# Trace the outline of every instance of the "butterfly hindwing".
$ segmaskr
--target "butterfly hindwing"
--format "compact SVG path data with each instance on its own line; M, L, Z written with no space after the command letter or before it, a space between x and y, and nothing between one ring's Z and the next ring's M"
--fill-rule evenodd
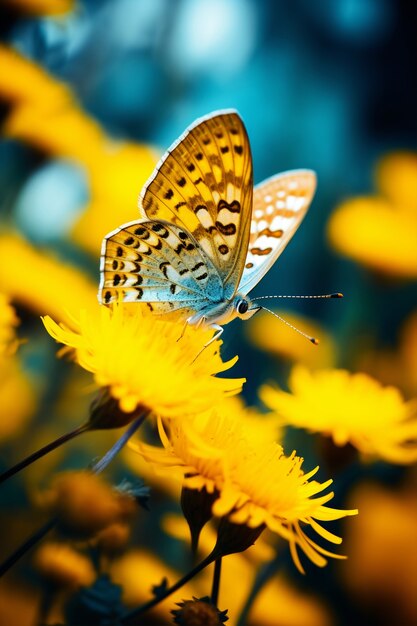
M239 291L246 295L254 287L270 268L285 248L301 222L307 211L315 192L316 184L316 174L309 170L294 170L279 174L268 179L255 187L253 198L253 206L250 239L243 272L240 280Z
M227 298L236 291L243 268L243 263L248 243L253 189L252 162L249 142L245 128L239 115L233 111L223 111L201 119L191 126L167 152L158 165L153 175L145 186L140 199L140 210L149 219L164 220L176 224L190 233L200 248L213 263L226 289Z
M209 301L217 301L223 297L223 284L213 264L188 232L177 225L157 220L142 219L125 225L108 235L103 242L101 265L101 280L99 294L100 301L105 304L116 301L131 302L142 302L166 304L155 308L162 312L190 306L194 311Z

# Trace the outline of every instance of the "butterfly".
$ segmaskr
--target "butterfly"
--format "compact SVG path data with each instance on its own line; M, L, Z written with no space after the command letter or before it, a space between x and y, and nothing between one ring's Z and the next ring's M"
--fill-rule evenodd
M275 175L254 187L250 142L242 120L236 110L221 110L208 115L195 121L167 151L145 185L139 199L140 218L121 226L107 235L103 242L100 266L101 276L98 298L103 305L118 301L145 303L153 313L162 315L175 312L190 326L209 326L217 330L213 340L223 332L222 326L235 318L248 319L262 308L247 296L279 257L300 224L312 200L316 186L316 174L309 170L294 170Z

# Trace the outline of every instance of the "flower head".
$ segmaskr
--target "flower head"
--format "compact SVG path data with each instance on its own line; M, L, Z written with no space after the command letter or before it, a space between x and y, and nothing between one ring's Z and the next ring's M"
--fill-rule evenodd
M35 554L33 564L40 574L45 578L57 585L67 587L89 586L94 582L96 575L93 565L87 557L76 551L68 545L62 543L50 542L41 546Z
M377 184L380 191L378 195L353 198L341 204L331 216L328 226L328 235L330 242L337 251L376 271L392 277L417 278L417 204L416 182L417 178L417 154L398 153L387 156L379 165L377 176Z
M299 570L303 570L297 551L298 546L317 566L323 566L327 563L325 556L341 557L325 550L314 542L302 531L301 524L309 525L319 536L333 543L340 544L342 540L325 529L319 522L335 520L348 515L356 514L356 510L344 511L330 508L325 505L333 496L332 492L323 494L332 481L321 483L311 479L318 468L306 474L301 468L303 460L294 453L286 457L280 444L261 441L252 442L245 430L245 424L216 409L208 420L206 415L197 417L192 421L170 423L168 434L159 421L159 427L164 449L144 444L130 444L159 470L176 474L188 489L206 489L208 493L217 493L212 510L214 515L228 518L231 523L245 525L250 529L266 526L288 540L294 561Z
M415 402L405 402L399 390L391 386L383 387L378 381L363 373L353 374L345 370L323 370L312 372L299 364L293 368L289 381L290 393L265 385L261 390L261 397L267 406L276 411L283 424L304 428L312 432L318 432L333 438L335 444L341 446L350 443L363 454L381 458L394 463L408 463L417 460L417 406Z
M52 256L38 250L22 238L14 234L2 233L0 237L0 289L12 299L18 302L40 314L44 314L48 311L60 321L71 323L70 312L85 308L96 308L96 285L91 281L79 270L61 262ZM13 257L13 272L10 271L10 261Z
M0 293L0 442L22 431L28 419L34 412L36 404L34 390L22 367L16 351L18 346L15 329L18 323L18 319L15 312L8 299L4 294Z
M121 411L129 413L140 407L168 418L182 417L199 411L229 395L240 391L244 379L232 379L220 378L215 375L226 370L236 362L236 358L224 363L219 354L221 342L215 341L203 350L204 345L212 336L213 330L204 331L189 329L179 341L183 325L159 319L140 306L122 305L116 304L111 308L97 305L95 313L81 312L79 321L74 323L77 329L73 331L55 322L48 316L44 320L45 328L57 341L66 345L74 358L83 368L93 373L97 384L108 389L112 397L118 400Z

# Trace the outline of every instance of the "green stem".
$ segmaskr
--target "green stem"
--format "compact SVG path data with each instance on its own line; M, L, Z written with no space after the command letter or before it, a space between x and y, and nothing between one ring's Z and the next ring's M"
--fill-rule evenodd
M219 592L220 586L221 570L222 562L222 557L220 557L215 560L213 579L211 597L211 601L216 607L218 603Z
M200 572L214 561L219 553L214 551L204 559L194 568L170 587L162 594L158 595L148 602L124 615L120 620L120 624L128 624L130 620L136 618L155 606L179 589Z
M0 474L0 484L4 482L11 477L47 454L62 445L68 441L73 439L77 436L90 429L88 424L84 424L59 437L28 456L7 470Z
M58 524L59 520L56 516L50 520L39 529L32 534L29 538L0 565L0 578L22 557L41 540L47 534ZM90 470L97 475L103 471L141 425L147 417L147 413L137 418L109 450Z

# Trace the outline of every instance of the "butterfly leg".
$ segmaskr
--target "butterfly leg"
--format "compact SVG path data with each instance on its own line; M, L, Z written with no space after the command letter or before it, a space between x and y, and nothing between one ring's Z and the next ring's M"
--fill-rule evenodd
M182 339L184 335L188 324L189 324L188 319L185 322L180 335L176 341L178 342Z
M202 348L195 357L192 362L194 363L199 356L201 355L204 350L221 336L224 331L224 328L217 324L213 324L209 327L217 331L213 336Z

